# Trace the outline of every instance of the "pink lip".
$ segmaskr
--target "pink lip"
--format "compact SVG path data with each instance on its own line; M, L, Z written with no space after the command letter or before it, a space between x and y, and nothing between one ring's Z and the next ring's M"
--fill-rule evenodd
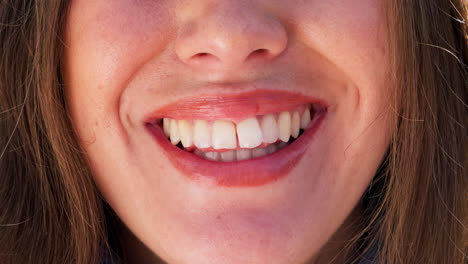
M149 117L145 125L149 132L166 153L169 160L177 170L192 180L224 187L249 187L260 186L277 180L286 176L295 166L306 151L308 146L327 115L326 106L319 100L283 92L268 92L263 91L230 96L225 95L196 97L174 103L154 112ZM309 127L299 138L284 148L271 154L258 158L248 160L232 162L220 162L207 160L187 151L182 150L172 145L165 136L160 126L153 124L154 119L165 117L177 119L213 119L236 120L251 116L288 110L295 106L307 103L315 103L325 106L315 113L315 117Z
M255 90L257 91L238 94L228 94L206 95L193 97L171 103L156 110L151 113L145 118L145 122L152 122L157 119L165 117L180 120L229 120L236 123L251 116L262 115L284 111L288 111L304 104L315 104L326 108L326 104L321 100L290 92L265 90Z

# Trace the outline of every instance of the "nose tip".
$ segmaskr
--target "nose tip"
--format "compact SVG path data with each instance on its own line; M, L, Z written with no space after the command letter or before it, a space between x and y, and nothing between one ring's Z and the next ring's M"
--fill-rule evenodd
M210 12L182 24L175 45L176 54L181 61L190 66L199 69L228 69L239 67L252 61L260 61L265 62L272 59L280 54L285 50L288 41L286 30L279 20L273 17L252 8L235 8L231 7L211 9Z

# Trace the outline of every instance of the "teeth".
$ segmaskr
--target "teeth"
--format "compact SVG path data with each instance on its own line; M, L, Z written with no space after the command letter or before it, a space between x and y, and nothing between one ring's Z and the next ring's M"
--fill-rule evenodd
M236 133L236 129L233 123L228 121L224 121L218 120L213 123L212 132L212 144L214 149L235 149L237 146Z
M165 136L168 137L170 136L170 127L171 119L167 118L164 118L163 121L163 128Z
M199 148L207 148L211 147L211 133L209 125L208 127L208 122L204 120L197 120L194 122L194 126L193 133L194 131L193 140L195 145Z
M222 152L204 152L200 150L196 149L193 153L199 156L208 160L217 161L229 162L246 160L260 157L265 156L274 152L280 148L275 145L283 144L287 143L281 142L282 143L273 144L263 148L247 149L240 149Z
M306 129L311 121L310 109L311 108L307 107L304 112L301 118L301 127L302 129Z
M236 150L230 150L232 151L228 151L220 153L220 160L223 161L228 162L237 160L236 159Z
M200 151L202 150L196 149L194 150L194 154L198 155L196 156L204 157L204 152Z
M205 158L209 160L218 161L219 161L219 153L217 152L208 152L204 153Z
M289 112L281 112L279 115L278 119L279 133L279 137L282 141L287 142L288 142L291 134L291 116Z
M249 118L242 121L237 124L237 135L239 142L239 146L242 148L254 148L260 145L263 141L262 131L258 122L257 118L253 117L254 118Z
M300 116L298 112L296 111L295 111L292 117L291 126L291 134L293 138L297 138L299 136L300 128Z
M261 157L267 155L268 153L267 149L265 148L256 148L252 150L252 157L255 158Z
M252 151L248 149L240 149L236 150L236 155L237 161L245 160L250 159L251 159L252 155Z
M281 142L276 146L277 148L277 150L279 150L287 146L287 143L285 142Z
M263 137L263 141L266 143L273 143L277 141L279 136L279 129L276 120L275 116L271 114L268 114L263 117L261 122L261 126Z
M285 147L289 141L290 137L297 138L300 133L300 128L305 129L311 124L311 117L310 106L304 106L305 110L300 114L302 110L296 109L293 111L285 111L278 114L268 114L263 116L247 118L236 124L230 121L222 120L211 121L201 120L176 120L168 118L163 118L162 123L164 133L170 140L174 146L182 142L183 147L187 148L195 146L194 154L210 160L230 162L238 160L238 161L265 156ZM226 150L222 152L214 151L210 151L204 152L203 149ZM258 148L263 143L269 143L267 147Z
M276 151L277 149L276 145L274 144L272 144L267 147L266 148L267 153L270 154Z
M171 142L173 145L177 145L180 141L180 137L178 125L176 120L173 119L172 118L169 126L170 128L170 138Z
M180 138L181 141L183 146L187 148L191 146L192 146L192 127L190 123L186 120L179 120L178 122Z

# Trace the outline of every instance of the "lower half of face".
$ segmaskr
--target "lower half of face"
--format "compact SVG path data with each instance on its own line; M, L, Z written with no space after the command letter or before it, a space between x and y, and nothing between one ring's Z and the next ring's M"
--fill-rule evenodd
M290 1L181 1L141 1L119 0L114 2L76 0L71 5L66 30L65 79L67 84L66 97L74 127L98 185L105 198L132 233L155 254L170 263L303 263L319 255L326 243L344 223L374 176L388 146L391 132L388 101L390 90L386 80L386 29L381 1Z

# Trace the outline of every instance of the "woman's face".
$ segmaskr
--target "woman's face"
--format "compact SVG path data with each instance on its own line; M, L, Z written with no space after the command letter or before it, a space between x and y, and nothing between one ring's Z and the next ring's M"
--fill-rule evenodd
M103 196L134 235L151 251L170 263L304 263L322 252L326 243L347 220L375 173L386 151L392 129L388 118L389 98L386 25L383 1L367 0L289 0L217 0L73 0L71 4L66 25L64 68L66 84L66 98L74 127Z

